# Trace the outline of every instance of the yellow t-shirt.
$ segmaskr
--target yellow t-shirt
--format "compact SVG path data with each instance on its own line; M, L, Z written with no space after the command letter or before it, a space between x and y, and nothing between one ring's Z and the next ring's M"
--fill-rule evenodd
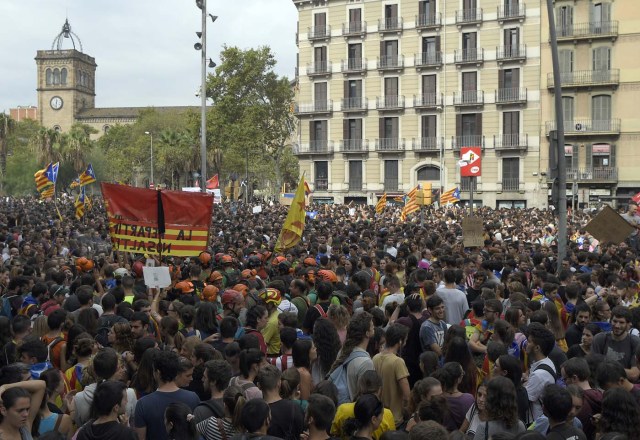
M279 329L278 322L278 316L280 312L277 310L269 317L267 325L261 330L264 339L267 346L267 355L279 355L281 345Z
M403 407L402 392L398 382L404 378L408 378L409 374L404 359L392 353L378 353L373 358L373 362L375 370L382 379L383 384L382 389L381 400L385 407L390 409L393 414L394 420L396 425L400 425L403 421Z
M342 404L338 407L331 428L331 435L340 437L344 440L348 440L349 436L342 431L345 421L355 416L354 411L355 403L352 402ZM394 431L396 427L394 420L393 414L389 409L385 408L383 414L383 418L381 423L377 430L373 433L373 437L375 440L379 440L383 433L387 431Z

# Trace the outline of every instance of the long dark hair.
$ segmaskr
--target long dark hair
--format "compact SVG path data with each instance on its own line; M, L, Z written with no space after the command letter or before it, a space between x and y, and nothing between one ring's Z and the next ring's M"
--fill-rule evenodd
M318 318L314 324L313 341L317 349L318 357L318 365L320 368L322 376L323 376L330 372L332 366L341 348L340 339L335 326L329 319L323 318Z
M359 430L368 426L371 422L371 417L378 416L383 412L384 408L382 403L374 394L362 394L357 400L354 407L354 417L346 420L343 428L344 434L350 437L354 435Z
M164 414L166 421L172 423L172 427L168 434L169 440L196 440L199 436L196 429L195 419L189 406L181 402L174 402L167 406Z
M515 385L507 377L497 376L489 381L487 387L486 410L489 421L502 421L508 430L518 424L518 412Z
M306 368L310 371L311 367L309 353L311 349L313 343L311 340L297 339L293 344L292 348L292 352L293 364L296 368Z
M475 364L469 348L466 341L462 337L455 336L450 341L444 360L445 363L452 362L458 362L462 367L465 373L458 387L459 391L464 393L475 394L477 378L477 368Z
M245 327L248 327L252 329L257 329L257 322L264 314L268 310L264 306L260 305L256 305L252 307L247 311L246 319L246 323Z
M640 410L636 402L630 393L621 388L612 388L605 392L603 397L600 426L603 433L612 432L617 432L626 434L631 439L636 439L640 438Z
M352 317L347 328L346 340L345 341L339 356L333 364L330 371L332 371L339 367L349 356L352 352L363 340L366 336L366 334L371 328L371 324L373 319L372 315L367 312L361 312Z
M201 302L198 307L196 311L195 322L194 327L198 330L205 333L210 334L216 333L218 329L216 318L216 309L214 304L207 302Z

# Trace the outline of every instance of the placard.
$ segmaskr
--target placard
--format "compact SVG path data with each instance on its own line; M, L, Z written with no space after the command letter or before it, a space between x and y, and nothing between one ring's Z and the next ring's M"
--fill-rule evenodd
M161 267L148 267L144 266L143 269L143 273L145 285L150 288L162 288L167 287L171 285L171 278L169 268L165 266Z
M594 218L589 222L585 228L590 234L601 242L605 241L609 241L617 244L622 242L633 232L634 227L630 224L613 209L606 205L603 210Z
M261 205L256 205L258 206L254 206L252 209L253 214L261 213L262 211L262 207Z
M462 177L477 177L481 176L481 147L462 147L461 150L460 172Z
M484 247L483 226L483 222L481 218L475 217L467 217L462 219L463 243L465 247Z

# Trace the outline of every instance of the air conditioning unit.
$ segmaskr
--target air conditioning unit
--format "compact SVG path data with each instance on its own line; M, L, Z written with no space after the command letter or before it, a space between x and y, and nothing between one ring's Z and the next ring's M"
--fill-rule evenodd
M586 124L582 123L576 123L575 126L575 131L582 132L586 132L587 130Z

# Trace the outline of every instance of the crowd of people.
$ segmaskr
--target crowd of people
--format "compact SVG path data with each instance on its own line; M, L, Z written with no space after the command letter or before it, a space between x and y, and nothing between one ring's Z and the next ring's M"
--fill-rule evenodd
M320 206L308 221L300 244L279 254L273 249L288 208L282 205L266 206L257 214L248 205L214 205L208 250L188 258L126 254L111 248L109 224L99 197L81 221L73 220L72 207L60 206L60 216L51 202L6 198L0 201L0 437L4 440L241 440L248 439L323 440L467 439L640 440L640 273L636 233L624 243L600 243L584 230L593 213L573 212L569 220L567 254L558 265L557 219L550 210L476 210L484 225L484 247L465 248L461 224L467 213L455 207L423 207L423 212L400 222L398 209L390 207L378 215L372 207ZM157 290L145 286L143 268L151 260L170 269L172 286ZM636 205L631 204L622 217L637 225Z

